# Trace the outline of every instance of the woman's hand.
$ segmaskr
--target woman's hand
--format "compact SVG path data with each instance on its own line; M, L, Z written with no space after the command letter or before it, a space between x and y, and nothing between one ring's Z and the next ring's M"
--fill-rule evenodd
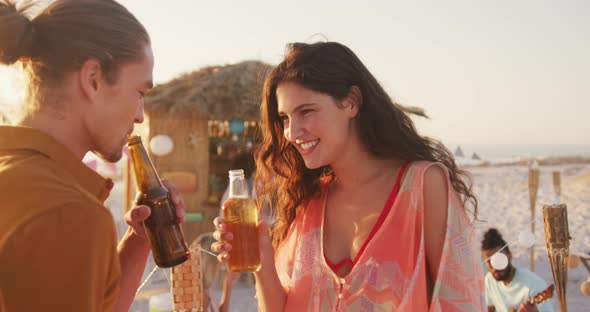
M214 219L215 231L213 234L213 238L217 241L211 244L211 251L218 253L217 257L220 262L225 263L230 259L229 251L233 248L230 242L234 239L233 233L226 231L226 225L222 217L218 217Z
M218 217L214 219L215 231L212 237L217 241L211 244L211 251L218 254L217 259L223 263L227 263L230 257L229 253L232 249L231 241L234 239L234 234L230 232L226 231L226 225L222 217ZM272 241L268 230L268 226L265 221L261 220L258 226L258 235L261 260L264 269L265 265L274 265L274 250L272 246Z

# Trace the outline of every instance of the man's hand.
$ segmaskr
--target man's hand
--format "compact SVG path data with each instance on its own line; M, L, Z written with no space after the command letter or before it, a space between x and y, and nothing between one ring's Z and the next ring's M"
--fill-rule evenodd
M520 305L519 309L518 307L518 312L538 312L536 305L528 303L528 299L527 302L524 303Z
M147 241L147 236L145 230L143 226L143 222L150 216L151 212L150 208L144 205L140 205L131 209L125 216L125 221L131 228L134 235L146 241ZM185 209L185 205L180 194L177 190L173 184L166 180L162 180L165 187L169 190L172 201L176 209L176 214L178 219L180 223L184 223L186 214Z

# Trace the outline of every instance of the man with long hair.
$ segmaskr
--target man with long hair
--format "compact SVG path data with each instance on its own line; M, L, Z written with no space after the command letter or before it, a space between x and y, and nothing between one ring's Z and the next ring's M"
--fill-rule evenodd
M100 176L82 163L83 156L90 150L108 162L117 162L122 156L122 150L135 124L144 121L143 96L152 87L153 55L148 33L138 20L123 6L112 0L56 0L34 17L28 10L34 3L26 1L20 9L12 0L0 0L0 64L17 64L24 69L28 84L23 116L11 126L0 126L0 197L2 201L0 212L0 311L128 311L134 299L150 250L150 245L142 223L152 213L148 206L137 206L124 216L129 227L118 245L113 217L104 203L114 183ZM182 222L184 209L180 194L167 184L177 209L176 213Z

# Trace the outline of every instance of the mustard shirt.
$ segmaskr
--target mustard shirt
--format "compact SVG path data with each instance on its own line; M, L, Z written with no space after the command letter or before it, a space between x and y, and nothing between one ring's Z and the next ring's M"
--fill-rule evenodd
M114 183L102 177L87 167L64 146L47 134L35 129L24 127L0 126L0 310L7 311L112 311L119 291L120 267L117 251L117 238L114 221L110 211L102 205Z

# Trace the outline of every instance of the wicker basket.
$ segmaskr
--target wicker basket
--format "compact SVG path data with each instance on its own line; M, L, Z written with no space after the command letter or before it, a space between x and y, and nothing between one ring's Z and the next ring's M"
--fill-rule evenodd
M203 311L202 305L203 299L202 297L203 293L200 258L200 252L198 248L191 248L189 260L171 269L171 280L172 282L171 291L173 298L173 307L175 312L198 312Z

